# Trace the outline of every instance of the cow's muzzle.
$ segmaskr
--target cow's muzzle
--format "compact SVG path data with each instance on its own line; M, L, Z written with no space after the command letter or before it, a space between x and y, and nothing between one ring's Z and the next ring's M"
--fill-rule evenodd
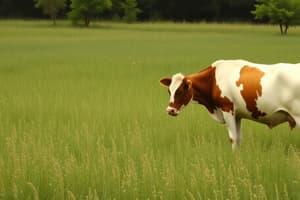
M167 113L172 116L177 116L179 114L179 110L178 110L175 108L169 106L168 108L167 106Z

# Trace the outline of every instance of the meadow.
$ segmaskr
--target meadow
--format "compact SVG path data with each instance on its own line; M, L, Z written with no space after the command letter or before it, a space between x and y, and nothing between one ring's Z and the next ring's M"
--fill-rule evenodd
M221 199L300 199L300 129L290 130L287 124L283 124L271 130L264 125L245 120L242 122L243 140L241 148L235 152L231 150L226 127L212 120L203 106L191 104L176 118L168 116L165 110L169 99L167 90L159 85L159 79L180 72L187 74L197 72L219 59L246 59L258 63L300 62L300 27L292 27L287 36L281 36L277 26L241 24L208 24L204 23L186 24L178 24L166 22L135 24L130 25L110 22L102 22L92 23L91 28L73 27L68 22L60 21L57 26L52 26L50 21L1 20L0 25L0 199Z

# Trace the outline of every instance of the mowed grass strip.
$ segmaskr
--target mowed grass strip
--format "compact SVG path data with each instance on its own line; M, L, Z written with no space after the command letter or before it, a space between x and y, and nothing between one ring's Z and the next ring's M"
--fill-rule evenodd
M300 42L300 27L291 28L289 35L284 37L280 36L278 27L242 24L191 24L153 23L127 25L107 22L94 23L90 29L74 28L67 22L59 22L57 27L51 26L49 21L25 21L8 20L0 22L0 197L4 199L135 199L300 199L300 129L291 131L286 123L270 131L266 126L243 120L243 144L239 151L232 152L225 126L213 121L202 106L191 104L176 118L168 117L165 111L169 98L166 89L160 86L158 81L161 77L170 76L176 72L193 73L202 69L218 59L233 59L240 58L263 63L289 62L294 63L299 62Z

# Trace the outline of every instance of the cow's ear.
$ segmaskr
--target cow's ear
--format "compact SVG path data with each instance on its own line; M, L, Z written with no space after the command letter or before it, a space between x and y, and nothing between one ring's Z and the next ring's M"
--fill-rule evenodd
M160 84L166 87L170 87L168 86L170 85L172 80L170 79L172 78L163 78L160 80Z
M192 81L191 80L187 80L189 87L189 89L192 88Z

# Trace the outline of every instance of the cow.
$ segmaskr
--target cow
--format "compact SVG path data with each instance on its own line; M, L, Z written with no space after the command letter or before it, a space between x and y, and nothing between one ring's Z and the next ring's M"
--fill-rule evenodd
M296 126L300 127L300 64L292 64L282 63L269 65L252 63L244 60L218 60L200 72L189 75L185 75L178 73L169 78L164 78L159 81L162 85L168 87L168 91L170 96L169 104L167 108L167 113L172 116L177 116L183 108L187 106L191 101L204 105L213 119L220 123L226 124L233 150L240 145L241 139L241 119L248 119L265 124L270 128L288 121L291 130Z

